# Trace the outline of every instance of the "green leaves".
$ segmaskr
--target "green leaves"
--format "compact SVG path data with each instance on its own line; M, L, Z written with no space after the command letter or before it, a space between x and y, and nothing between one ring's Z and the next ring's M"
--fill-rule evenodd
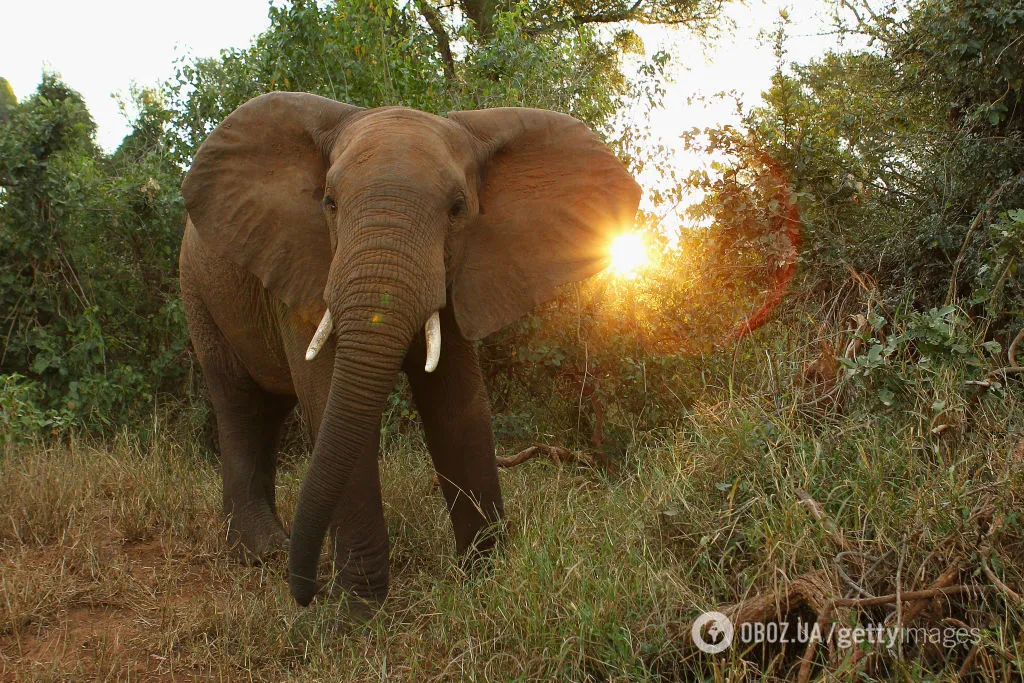
M257 94L272 90L306 91L364 107L402 105L442 114L452 110L505 106L534 106L570 113L599 130L607 129L614 114L635 98L659 97L656 82L664 73L667 57L661 53L646 65L639 80L629 81L620 69L620 57L639 48L635 34L601 32L587 25L561 24L529 2L489 4L494 13L484 34L466 16L447 7L428 7L429 21L420 16L417 3L400 3L393 0L345 0L330 5L299 2L270 7L271 26L247 48L223 51L219 57L181 61L167 87L172 117L169 142L178 163L185 166L209 131L239 105ZM699 1L682 3L690 9L701 7L701 22L716 4ZM538 22L550 20L556 24L538 31Z
M977 337L978 331L957 307L951 305L922 311L900 312L891 324L879 316L869 315L870 325L862 330L851 343L851 349L861 349L837 359L857 387L874 392L874 396L887 408L898 404L903 393L913 386L928 385L932 378L950 368L967 369L977 374L989 365L985 356L999 353L1002 347L995 341L982 342ZM941 406L933 409L939 413Z
M747 112L742 128L723 126L691 135L692 146L722 159L714 173L692 177L690 185L705 192L705 200L692 215L704 221L738 263L751 251L768 253L770 245L762 240L736 238L757 233L756 211L762 204L753 179L766 156L785 170L799 202L807 249L800 261L808 290L843 297L854 286L891 311L907 308L926 311L956 302L994 323L990 333L1003 329L1024 311L1024 283L1020 278L1024 239L1019 213L1024 203L1024 113L1019 93L1024 79L1024 10L1018 0L919 0L903 5L853 0L840 4L838 20L842 29L873 39L871 49L829 53L806 64L784 65L785 42L777 43L781 65L761 105Z
M132 90L140 113L132 132L114 155L104 156L93 142L94 124L79 95L48 74L35 94L9 108L7 121L0 122L0 325L0 379L15 410L0 418L16 436L29 436L42 427L72 425L98 427L126 421L147 407L157 390L173 388L183 375L184 328L180 316L164 315L177 299L176 260L184 219L179 196L180 170L168 161L161 143L167 114L154 92Z

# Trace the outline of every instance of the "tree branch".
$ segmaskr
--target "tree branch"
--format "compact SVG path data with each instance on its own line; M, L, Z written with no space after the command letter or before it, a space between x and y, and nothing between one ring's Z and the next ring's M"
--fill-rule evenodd
M527 30L527 34L532 36L583 24L594 23L616 23L634 19L644 0L636 0L632 6L627 9L614 11L583 14L574 14L567 19L557 20L542 26ZM685 23L686 19L678 22L666 21L661 23Z
M574 15L572 21L577 24L588 23L614 23L629 20L639 8L644 0L637 0L629 9L609 12Z
M436 9L425 0L416 0L416 5L435 37L437 43L437 47L443 62L445 74L448 81L453 83L456 79L455 64L451 50L449 37L444 27L440 16Z
M946 301L946 305L952 304L957 292L957 279L959 270L965 258L973 235L983 220L987 218L996 202L1007 188L1016 182L1024 181L1024 171L1021 171L998 186L984 202L969 226L962 245L954 261Z

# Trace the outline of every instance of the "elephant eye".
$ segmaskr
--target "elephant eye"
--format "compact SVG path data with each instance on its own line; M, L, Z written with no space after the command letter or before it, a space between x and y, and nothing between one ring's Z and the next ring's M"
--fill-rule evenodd
M337 211L337 206L335 201L332 197L325 195L321 203L323 207L332 212Z
M462 217L467 211L467 205L464 197L460 196L454 200L450 206L448 213L449 219L453 221Z

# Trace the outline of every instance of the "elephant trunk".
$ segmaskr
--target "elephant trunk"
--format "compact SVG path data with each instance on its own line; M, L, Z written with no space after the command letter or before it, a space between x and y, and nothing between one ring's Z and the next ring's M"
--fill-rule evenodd
M289 586L294 597L302 606L310 603L317 590L317 567L325 535L339 504L358 512L363 501L358 497L365 492L345 490L358 458L376 458L378 452L380 420L389 393L393 388L409 346L433 312L444 305L443 275L433 277L438 283L423 287L428 275L422 272L406 273L414 261L395 248L370 250L342 261L344 270L334 281L345 283L325 293L336 337L334 366L329 394L307 474L301 490L292 530L289 563ZM367 529L356 534L367 541L350 549L357 573L348 587L361 597L381 601L386 595L388 579L388 554L386 529Z

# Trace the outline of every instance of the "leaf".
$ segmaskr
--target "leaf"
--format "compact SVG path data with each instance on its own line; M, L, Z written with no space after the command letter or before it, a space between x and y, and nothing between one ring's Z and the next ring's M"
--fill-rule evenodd
M51 358L40 354L35 357L30 366L32 373L41 374L51 367Z
M983 345L984 350L993 355L999 354L1002 350L1002 346L999 342L994 340L986 341Z

